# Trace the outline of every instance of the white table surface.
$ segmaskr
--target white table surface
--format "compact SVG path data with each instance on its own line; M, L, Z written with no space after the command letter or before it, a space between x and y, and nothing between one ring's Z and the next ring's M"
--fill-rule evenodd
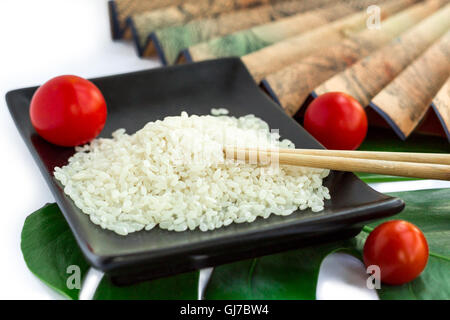
M0 28L1 32L0 67L0 147L2 153L0 160L0 191L2 206L0 213L0 225L2 229L0 236L1 259L0 268L0 299L61 299L61 296L42 283L26 268L20 249L20 233L26 216L54 199L38 169L20 137L8 112L4 98L6 92L13 89L41 84L52 77L63 74L74 74L87 78L153 68L160 64L156 61L139 59L130 43L111 41L106 0L0 0ZM321 268L317 293L318 299L377 299L376 293L365 287L366 277L362 263L355 258L342 254L334 254L326 259ZM101 274L92 270L83 293L83 298L89 298ZM386 185L379 188L389 187L393 190L412 187L411 182L406 185ZM428 182L432 187L435 182Z

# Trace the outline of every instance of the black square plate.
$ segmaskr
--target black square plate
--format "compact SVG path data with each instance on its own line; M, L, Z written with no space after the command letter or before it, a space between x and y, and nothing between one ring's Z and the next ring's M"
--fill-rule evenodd
M273 216L267 219L258 218L254 223L235 224L213 231L188 231L180 233L163 230L156 228L150 231L140 231L124 237L103 229L91 222L88 216L82 213L64 193L59 183L52 175L54 167L66 164L68 158L74 153L74 149L59 147L46 142L35 133L29 118L29 104L36 87L10 91L6 96L8 106L16 125L52 191L81 249L89 262L95 267L104 271L118 283L128 283L196 269L302 246L308 244L353 236L359 232L363 222L392 215L402 210L404 205L403 201L376 192L351 173L332 172L325 182L331 192L331 200L327 201L325 210L319 213L309 211L297 212L285 217ZM252 113L269 123L271 128L279 128L281 137L291 139L298 148L324 148L257 87L247 70L237 57L178 66L149 70L99 78L92 80L104 94L108 108L108 118L101 137L109 137L115 129L124 128L130 133L134 133L147 123L171 115L178 115L184 110L191 114L209 114L212 107L226 107L234 117Z

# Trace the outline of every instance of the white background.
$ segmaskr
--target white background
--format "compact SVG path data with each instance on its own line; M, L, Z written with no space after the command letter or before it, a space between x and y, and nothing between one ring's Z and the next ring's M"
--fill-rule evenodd
M61 297L43 284L27 269L20 251L20 233L26 216L48 202L55 202L53 198L17 131L8 112L4 98L6 92L13 89L41 84L54 76L65 74L73 74L88 78L150 68L160 65L157 61L139 59L132 45L124 42L112 42L110 34L106 0L0 0L0 7L0 96L0 196L2 206L0 213L0 260L0 299L60 299ZM362 263L355 259L341 253L327 258L322 266L319 279L318 298L341 299L377 299L376 293L365 288L366 277Z

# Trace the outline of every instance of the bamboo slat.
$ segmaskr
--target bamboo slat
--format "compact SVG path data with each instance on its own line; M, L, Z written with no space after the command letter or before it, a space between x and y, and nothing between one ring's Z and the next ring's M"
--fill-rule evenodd
M122 32L126 26L126 19L131 15L152 10L158 9L166 6L173 5L178 5L184 2L191 2L197 0L150 0L146 1L138 0L115 0L113 2L114 18L118 28L115 32L115 38L119 38Z
M401 139L406 139L419 124L422 120L428 110L433 98L445 82L450 75L450 30L445 35L440 38L417 59L400 74L387 86L373 98L370 105L376 111L389 122Z
M338 91L347 93L354 97L364 106L368 105L371 99L379 92L403 70L422 53L435 41L444 34L450 27L450 4L449 4L417 25L410 29L388 44L325 82L315 89L314 92L319 95L331 91Z
M443 127L447 137L450 143L450 84L450 79L449 77L442 87L433 99L432 103L432 107L439 119Z

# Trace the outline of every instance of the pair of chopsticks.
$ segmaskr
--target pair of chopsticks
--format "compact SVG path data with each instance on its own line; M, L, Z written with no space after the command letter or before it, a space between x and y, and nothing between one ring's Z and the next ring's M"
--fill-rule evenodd
M328 169L340 171L361 172L430 179L450 180L450 154L428 153L390 152L364 151L329 150L313 149L261 149L230 147L225 147L224 150L226 158L244 161L256 160L258 164L267 164L267 159L276 159L280 165L289 165Z

